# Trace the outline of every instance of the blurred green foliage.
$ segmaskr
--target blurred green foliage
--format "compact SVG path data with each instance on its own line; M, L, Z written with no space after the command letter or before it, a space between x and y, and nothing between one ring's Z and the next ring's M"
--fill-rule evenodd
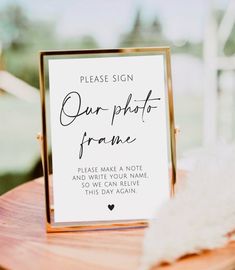
M166 38L164 34L163 27L157 16L152 21L148 22L144 22L141 18L141 10L138 10L134 20L132 29L127 33L123 34L120 39L119 47L141 47L148 46L146 47L153 46L170 46L172 53L188 53L194 55L198 57L202 57L202 43L194 43L187 41L182 41L177 44Z
M63 40L58 38L55 31L55 23L46 21L33 21L29 19L20 6L16 5L9 5L0 12L0 44L2 43L5 68L11 73L32 85L38 88L39 83L38 80L38 52L42 50L72 49L93 48L97 48L98 46L97 42L90 36L83 36L76 39Z

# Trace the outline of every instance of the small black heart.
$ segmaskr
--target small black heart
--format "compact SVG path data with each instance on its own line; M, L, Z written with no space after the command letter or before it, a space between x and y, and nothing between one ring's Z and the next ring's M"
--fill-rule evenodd
M113 204L110 205L109 203L108 207L111 212L113 210L115 205Z

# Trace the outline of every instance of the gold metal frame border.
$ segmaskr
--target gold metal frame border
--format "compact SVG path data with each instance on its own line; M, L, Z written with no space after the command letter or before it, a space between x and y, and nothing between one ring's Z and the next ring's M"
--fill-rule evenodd
M46 219L46 230L48 233L57 232L77 231L100 230L146 227L148 224L148 220L134 220L129 222L125 221L121 222L110 221L110 223L104 222L97 222L94 224L86 223L88 224L68 225L56 225L56 223L52 223L51 214L54 210L51 208L50 199L49 174L48 152L47 139L46 110L45 81L44 57L49 56L83 55L90 54L98 55L101 54L119 54L142 53L157 53L165 55L165 77L167 89L169 122L170 139L168 139L168 146L170 141L170 155L171 161L170 190L170 196L174 196L174 187L176 183L176 148L175 135L176 131L175 127L172 82L171 70L170 49L169 47L140 47L138 48L128 48L106 49L78 50L71 50L65 51L61 50L57 51L40 51L39 68L39 77L41 101L42 131L41 141L42 161L44 175L45 189Z

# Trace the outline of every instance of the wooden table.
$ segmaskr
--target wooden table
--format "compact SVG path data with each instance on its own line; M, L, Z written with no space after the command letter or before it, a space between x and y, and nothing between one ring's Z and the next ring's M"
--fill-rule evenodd
M48 269L63 270L68 269L89 270L93 269L102 270L131 270L138 269L141 253L142 242L144 233L144 229L90 232L45 234L45 229L43 183L42 179L38 179L20 186L0 197L0 268L7 269L28 270L37 269L44 270ZM154 269L165 270L195 270L213 269L216 270L224 269L229 270L235 269L235 243L233 242L225 248L216 250L212 252L207 252L199 256L189 256L170 266L162 266Z

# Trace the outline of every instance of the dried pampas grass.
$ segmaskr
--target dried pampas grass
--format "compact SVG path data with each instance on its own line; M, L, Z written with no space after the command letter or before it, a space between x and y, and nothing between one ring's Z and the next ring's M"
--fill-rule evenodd
M151 266L166 262L170 263L187 254L192 254L199 253L204 250L209 250L223 246L231 240L228 234L235 230L235 146L221 146L216 149L202 152L197 156L197 160L194 167L187 177L187 181L183 188L177 192L176 197L165 203L156 214L156 219L150 222L150 226L146 233L144 241L144 249L141 269L149 269Z

